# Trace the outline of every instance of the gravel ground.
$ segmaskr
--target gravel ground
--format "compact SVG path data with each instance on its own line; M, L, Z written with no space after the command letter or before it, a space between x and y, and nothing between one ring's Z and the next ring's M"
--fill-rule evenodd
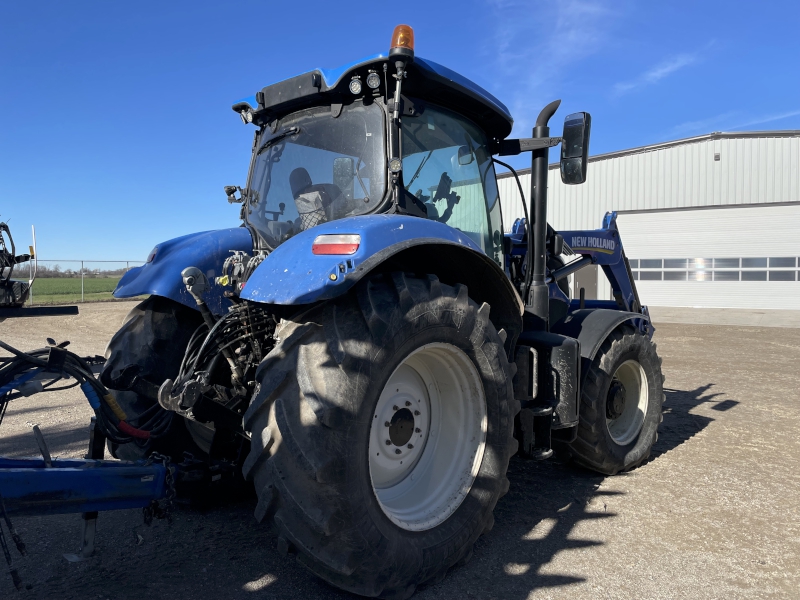
M552 461L541 463L512 459L510 492L497 504L495 528L478 541L472 562L451 572L443 582L418 591L415 599L466 598L540 599L551 598L800 598L800 410L799 397L800 329L668 324L659 325L656 336L666 378L665 418L651 461L627 475L606 477ZM28 589L16 592L4 572L0 577L0 598L147 598L216 599L354 598L319 581L295 561L277 553L275 535L253 519L253 497L204 507L178 506L171 525L161 521L145 527L139 509L100 514L96 556L82 563L68 563L61 554L78 550L80 518L76 515L15 519L15 524L29 548L29 556L14 561ZM72 391L14 401L0 429L0 454L14 457L37 454L30 426L38 422L55 456L82 456L90 410L78 392ZM23 350L42 346L46 336L73 341L69 349L84 354L100 354L132 303L81 305L81 316L8 321L0 324L0 338Z

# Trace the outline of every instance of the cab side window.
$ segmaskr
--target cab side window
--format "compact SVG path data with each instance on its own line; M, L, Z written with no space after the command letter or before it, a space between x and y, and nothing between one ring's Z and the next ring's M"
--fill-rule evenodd
M459 230L471 238L485 253L494 258L484 186L484 176L487 171L485 160L487 155L485 135L470 122L447 110L428 105L420 116L404 118L402 123L403 173L405 189L424 203L428 211L428 218L440 221Z

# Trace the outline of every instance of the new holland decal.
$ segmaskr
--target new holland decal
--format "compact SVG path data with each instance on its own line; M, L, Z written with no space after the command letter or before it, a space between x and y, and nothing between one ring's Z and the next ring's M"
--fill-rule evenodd
M613 254L615 249L615 242L612 240L600 237L582 236L572 236L570 244L571 248L577 252L583 251L594 252L599 252L607 254Z

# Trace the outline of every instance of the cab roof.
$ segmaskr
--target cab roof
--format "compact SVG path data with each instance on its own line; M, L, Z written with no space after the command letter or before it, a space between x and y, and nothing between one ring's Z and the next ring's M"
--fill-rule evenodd
M502 140L510 134L513 124L513 119L507 107L493 95L472 81L450 69L433 61L416 56L407 67L408 74L403 83L402 91L404 96L436 104L469 118L482 128L490 139ZM363 83L368 73L374 71L380 74L384 88L384 65L388 65L388 72L393 74L394 68L386 54L377 54L334 69L316 69L265 87L253 97L244 99L234 104L233 109L238 112L249 106L262 121L269 121L302 107L329 103L334 104L346 102L354 97L347 87L351 79L358 75ZM390 96L393 91L393 78L389 75Z

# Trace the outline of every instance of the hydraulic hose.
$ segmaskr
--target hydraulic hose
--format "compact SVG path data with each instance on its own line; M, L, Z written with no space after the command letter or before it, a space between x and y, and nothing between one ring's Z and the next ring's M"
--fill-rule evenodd
M533 241L531 225L527 204L522 186L517 173L515 169L509 165L503 162L493 158L494 162L508 169L514 175L519 191L525 217L525 223L527 231L527 244L525 277L522 294L523 301L526 301L529 292L532 274Z
M35 377L44 373L52 374L52 380L45 386L34 387L34 392L54 391L62 388L49 388L52 384L66 376L74 378L96 415L106 437L116 443L127 443L133 438L148 439L165 431L163 418L152 424L153 418L147 423L153 428L145 429L131 425L129 417L121 407L109 390L95 378L90 366L83 358L58 346L53 346L28 352L22 352L0 340L0 347L11 353L14 357L5 361L0 368L0 422L8 404L12 399L32 393L30 389L26 391L21 389ZM141 415L132 419L136 421Z

